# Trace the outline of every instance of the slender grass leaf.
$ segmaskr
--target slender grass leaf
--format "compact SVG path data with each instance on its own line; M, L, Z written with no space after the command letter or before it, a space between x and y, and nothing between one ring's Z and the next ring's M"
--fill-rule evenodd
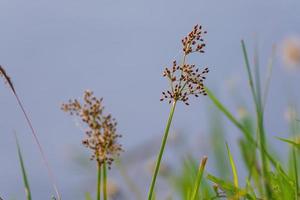
M295 141L283 138L279 137L275 137L278 139L282 141L290 144L294 146L299 149L300 149L300 143L295 142Z
M25 188L26 198L27 200L31 200L32 199L31 196L31 192L28 179L27 176L27 175L26 171L25 166L22 155L21 150L18 139L15 133L15 137L17 148L17 149L19 160L20 165L23 179L24 186Z
M89 192L86 192L85 195L85 200L92 200L92 198Z
M263 95L263 110L265 107L269 91L269 88L271 80L273 68L274 59L276 50L275 44L272 49L271 57L268 64L267 74L266 79Z
M234 186L238 188L239 187L238 178L236 167L235 163L234 162L233 157L230 151L228 144L226 142L226 146L229 159L233 175L233 178Z
M248 199L255 199L251 194L247 193L248 192L244 189L239 188L234 186L234 184L230 182L225 181L214 176L210 174L208 174L207 177L207 179L218 185L225 193L226 191L227 199L238 199L242 197L246 197Z
M251 132L242 125L225 107L214 95L206 86L205 88L206 92L208 96L218 109L236 126L244 135L247 140L253 144L258 148L260 148L252 136ZM273 165L274 166L275 166L279 165L279 161L278 163L264 148L263 150L270 161ZM281 170L284 171L282 168L281 166Z
M204 157L201 161L197 174L197 176L194 187L193 193L192 200L196 200L198 198L198 194L202 178L205 167L207 161L207 157Z

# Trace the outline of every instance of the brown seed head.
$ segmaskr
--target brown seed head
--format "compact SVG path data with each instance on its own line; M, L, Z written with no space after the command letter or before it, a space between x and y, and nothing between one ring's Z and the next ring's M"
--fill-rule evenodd
M12 83L11 79L7 74L4 68L0 65L0 77L3 77L6 83L8 83L8 84L13 92L16 93L14 87L13 83Z
M109 114L104 116L103 112L104 108L102 104L103 99L101 98L99 99L95 97L91 91L85 91L84 96L84 103L82 104L77 100L71 100L67 103L62 105L61 109L66 112L68 112L72 115L75 115L81 118L82 122L87 125L86 138L83 139L82 144L94 152L91 157L92 160L96 160L100 165L107 163L109 167L113 163L114 157L119 155L123 150L121 145L117 141L121 135L117 134L116 128L117 124L116 120Z
M209 71L207 67L202 70L198 68L193 64L186 64L186 56L191 53L197 52L204 53L203 48L205 45L203 42L202 34L207 33L202 31L202 26L196 25L192 31L182 40L184 56L183 54L183 63L178 65L176 59L173 63L171 67L164 69L163 76L167 78L170 82L170 86L169 90L162 92L162 96L161 101L167 99L170 104L173 101L181 101L188 105L189 105L188 101L190 96L200 97L198 95L207 95L205 91L204 82L206 75Z
M186 36L182 39L183 51L185 55L187 55L194 52L204 53L204 49L205 45L203 38L203 35L207 32L202 30L202 26L196 25L195 25L192 31Z

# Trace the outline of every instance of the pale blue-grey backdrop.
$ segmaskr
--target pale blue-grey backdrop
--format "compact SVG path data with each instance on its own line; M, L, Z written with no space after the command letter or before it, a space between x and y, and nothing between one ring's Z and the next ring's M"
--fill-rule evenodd
M300 2L296 0L256 1L204 1L154 0L150 1L94 0L87 1L77 0L29 0L25 1L9 0L0 0L0 64L4 66L11 77L37 131L65 199L83 199L83 196L74 195L80 184L78 177L86 177L81 172L73 168L70 159L70 146L78 146L79 152L84 150L79 146L82 135L72 119L60 110L60 104L72 97L81 97L84 89L93 89L97 96L102 96L107 109L119 120L119 130L123 135L122 142L125 149L130 149L139 144L160 136L165 124L169 108L168 104L159 102L160 92L168 85L161 75L164 66L171 63L174 58L180 58L181 39L196 23L200 23L208 32L206 39L207 43L206 54L192 58L197 64L210 67L207 83L236 114L233 98L229 87L235 87L246 102L251 102L248 89L240 45L240 41L243 37L249 45L249 51L253 50L255 40L259 44L262 72L266 71L266 66L273 44L279 45L276 58L267 114L269 124L267 128L273 134L281 134L287 131L286 123L283 119L283 113L287 104L287 96L292 96L299 86L299 74L285 70L281 61L280 45L283 39L300 33ZM22 182L13 134L14 129L19 137L28 170L35 199L47 199L53 193L36 147L28 128L14 98L8 88L1 80L0 89L0 195L6 199L24 199ZM206 131L208 118L207 107L210 103L206 98L191 101L191 106L179 105L176 113L174 130L178 129L185 130L185 137L204 138L200 135ZM230 134L234 138L240 134L235 128ZM231 140L232 146L236 145L235 140ZM205 150L209 153L209 145Z

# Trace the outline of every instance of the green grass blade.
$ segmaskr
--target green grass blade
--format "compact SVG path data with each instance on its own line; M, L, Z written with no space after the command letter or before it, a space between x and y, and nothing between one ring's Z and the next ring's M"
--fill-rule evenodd
M86 192L85 195L85 200L92 200L92 198L89 192Z
M272 197L272 193L271 188L269 184L269 161L267 158L267 149L265 132L264 125L264 117L262 106L262 101L260 85L260 75L258 67L258 57L256 54L254 61L255 59L255 64L254 68L255 72L255 87L257 88L254 88L253 81L253 77L251 71L248 57L247 53L246 46L243 40L242 39L241 43L244 56L245 64L247 71L248 75L248 79L252 94L253 99L255 104L256 111L257 127L257 131L259 139L260 151L262 167L262 176L265 188L265 192L266 192L268 198L271 199Z
M233 175L233 178L234 186L238 188L239 186L238 177L235 163L234 162L233 157L230 151L228 144L226 142L226 146L228 155L230 162L231 167Z
M17 145L17 149L19 160L20 165L23 179L24 186L25 188L26 198L27 200L31 200L31 192L28 179L27 176L27 175L24 162L23 159L20 146L16 135L15 133L16 145Z
M252 136L251 132L247 129L231 114L225 107L214 95L209 89L205 87L205 90L208 96L215 105L236 127L243 133L247 140L253 144L258 148L260 148ZM264 149L263 150L273 166L277 166L279 163ZM281 169L282 171L282 167L280 167Z
M218 185L225 193L226 191L226 198L229 199L240 199L243 197L245 197L247 199L255 199L251 194L247 193L248 192L244 189L236 187L230 182L225 181L210 174L208 174L207 177L207 179Z
M248 79L249 83L253 98L255 103L257 104L256 90L255 92L253 77L250 69L250 65L247 52L245 44L243 40L241 42L243 53L244 58L245 62L246 70L247 68Z
M297 148L300 149L300 143L295 142L295 141L283 138L279 137L275 137L278 139L282 141L292 145Z
M298 163L296 153L296 148L294 147L292 147L293 155L294 172L294 177L295 181L294 179L295 185L295 198L296 200L300 199L298 198L299 190L299 185L298 170L298 165L297 167Z
M266 103L269 90L269 88L271 80L273 68L274 59L276 51L276 47L274 46L273 45L271 56L268 64L268 68L267 72L266 81L264 85L265 85L263 93L263 101L262 99L263 103L263 110L265 107Z
M205 156L201 161L197 174L196 180L195 182L192 198L192 200L197 200L198 196L198 194L201 182L203 175L203 171L204 173L205 166L207 162L207 157Z
M225 107L214 95L208 88L205 88L205 90L208 96L219 110L223 112L228 119L239 129L240 129L247 139L251 142L255 143L255 141L252 137L251 133L234 117Z
M256 44L254 50L254 70L255 86L256 98L258 107L260 111L263 111L262 106L262 102L261 85L260 75L259 62L259 57L257 43Z
M226 178L229 170L229 167L226 156L226 152L224 152L223 144L225 143L226 131L223 121L223 118L222 113L217 110L217 108L212 105L212 106L209 106L209 112L213 112L210 116L209 123L209 136L210 144L212 148L212 152L213 156L212 157L214 162L214 166L216 167L218 177L222 178ZM215 108L211 110L211 107Z

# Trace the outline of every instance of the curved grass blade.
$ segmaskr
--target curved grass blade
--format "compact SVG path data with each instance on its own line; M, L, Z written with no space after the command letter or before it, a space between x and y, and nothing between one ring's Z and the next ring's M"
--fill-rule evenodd
M300 143L295 142L295 141L283 138L279 137L275 137L278 139L282 141L292 145L297 148L300 149Z
M262 149L269 160L274 167L279 167L282 173L285 173L280 163L268 152L264 148L259 146L252 136L251 132L236 119L230 112L215 96L206 86L205 89L205 90L208 96L218 109L237 127L244 135L249 142L255 145L256 148L261 149Z
M92 200L92 198L89 192L86 192L85 195L85 200Z
M229 199L238 199L244 197L247 199L255 199L251 194L247 193L248 192L244 189L236 187L230 182L225 181L210 174L208 174L207 177L207 179L218 185L225 193L226 191L226 198Z
M296 152L296 148L300 149L300 143L294 142L296 141L285 139L286 138L275 137L278 139L282 141L292 145L293 146L292 149L292 154L293 164L295 179L295 185L296 191L295 189L296 196L298 200L297 194L299 193L299 183L298 178L299 180L298 173L297 159Z
M20 146L18 140L16 133L15 132L15 137L17 148L17 149L19 160L20 165L22 173L23 181L25 189L26 197L27 200L31 200L32 199L31 196L31 192L28 179L27 176L27 175L23 159Z
M251 134L244 126L240 123L239 122L225 107L214 95L208 88L205 88L205 90L208 96L219 110L223 112L228 119L239 129L240 129L245 136L250 142L255 143L256 143Z
M234 186L238 188L239 186L238 177L235 163L234 162L233 157L230 151L228 144L226 142L226 147L228 155L230 162L231 167L233 175L233 178Z

